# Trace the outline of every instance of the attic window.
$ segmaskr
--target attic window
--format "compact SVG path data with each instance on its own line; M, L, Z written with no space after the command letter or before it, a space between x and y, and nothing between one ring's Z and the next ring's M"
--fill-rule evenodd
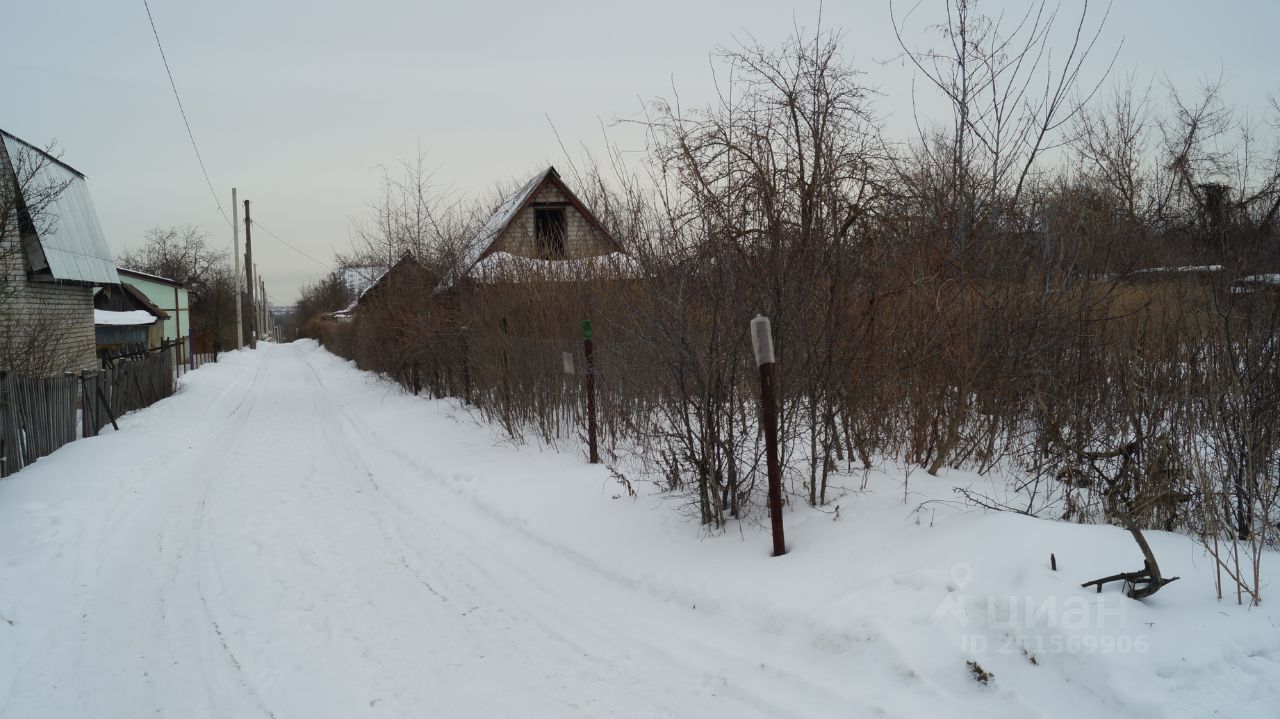
M539 256L545 259L562 259L565 254L565 242L566 218L564 208L535 208L535 237L536 245Z

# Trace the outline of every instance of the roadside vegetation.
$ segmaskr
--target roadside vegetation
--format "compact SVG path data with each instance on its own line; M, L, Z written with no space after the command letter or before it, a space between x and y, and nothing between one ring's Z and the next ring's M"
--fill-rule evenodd
M298 313L301 333L416 392L458 398L515 439L572 444L585 434L581 319L594 323L602 447L619 474L638 466L713 531L764 512L764 465L748 321L758 313L772 318L777 347L781 453L788 500L823 507L859 488L859 472L884 462L921 470L912 483L955 467L1015 477L998 497L964 490L963 502L1038 516L1184 532L1200 538L1219 565L1217 594L1246 604L1262 601L1261 554L1276 545L1280 505L1280 149L1275 142L1280 109L1273 100L1267 126L1244 119L1222 103L1217 82L1193 91L1083 73L1111 51L1094 46L1101 20L1084 12L1067 28L1074 45L1049 48L1064 19L1039 7L1014 22L984 16L973 2L956 2L937 26L898 14L902 56L951 109L945 118L917 118L911 139L899 140L884 129L868 79L846 61L839 33L800 34L781 47L740 46L719 53L719 100L701 108L655 99L643 121L649 151L640 170L618 153L585 161L566 178L643 269L640 274L491 284L456 281L466 246L487 213L438 190L421 157L388 175L384 194L349 263L390 267L407 257L414 268L370 293L348 318L331 315L355 300L333 276L306 291Z

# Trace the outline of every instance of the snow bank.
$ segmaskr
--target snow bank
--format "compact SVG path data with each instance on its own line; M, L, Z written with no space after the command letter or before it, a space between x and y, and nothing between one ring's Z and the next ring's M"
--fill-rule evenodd
M1165 573L1183 577L1146 602L1128 600L1115 585L1098 595L1080 582L1140 566L1142 556L1124 530L972 511L951 501L955 486L1002 485L1002 479L955 473L941 479L891 468L843 477L845 491L824 511L793 505L786 514L790 554L771 559L767 527L749 522L714 537L683 516L672 499L631 475L636 499L603 467L586 465L578 448L515 447L452 403L410 397L306 341L232 353L183 377L180 394L121 420L121 431L73 443L0 484L0 716L579 716L1204 717L1272 717L1280 703L1280 634L1274 602L1250 609L1213 599L1212 562L1189 538L1156 531L1147 535ZM968 661L994 676L978 683ZM1280 561L1268 554L1265 571L1274 577Z
M642 276L642 270L634 258L620 252L569 260L546 260L519 256L504 252L494 252L476 263L469 276L478 281L489 283L519 281L571 281L595 278L634 278Z

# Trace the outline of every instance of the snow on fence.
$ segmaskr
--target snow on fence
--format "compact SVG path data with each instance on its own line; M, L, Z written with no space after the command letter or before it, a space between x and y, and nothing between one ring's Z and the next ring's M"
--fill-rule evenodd
M78 399L77 376L72 374L47 378L31 378L0 372L0 477L8 476L77 438L76 425L76 408Z

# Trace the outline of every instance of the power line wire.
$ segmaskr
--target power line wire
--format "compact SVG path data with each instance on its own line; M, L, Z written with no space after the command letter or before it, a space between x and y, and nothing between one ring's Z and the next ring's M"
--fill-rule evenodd
M147 0L143 0L144 7L174 95L190 140L206 183L221 215L230 228L232 223L221 203L208 172L192 130L161 41ZM300 255L327 269L330 265L317 259L301 250L284 239L256 220L250 220L251 224L257 227Z
M251 224L255 227L263 231L302 256L328 269L330 264L319 260L304 252L264 226L257 219L252 219Z
M232 223L220 202L218 195L210 178L192 130L166 56L147 0L143 0L144 5L152 31L171 85L172 90L194 151L201 169L202 173L217 207L229 227L231 227Z

